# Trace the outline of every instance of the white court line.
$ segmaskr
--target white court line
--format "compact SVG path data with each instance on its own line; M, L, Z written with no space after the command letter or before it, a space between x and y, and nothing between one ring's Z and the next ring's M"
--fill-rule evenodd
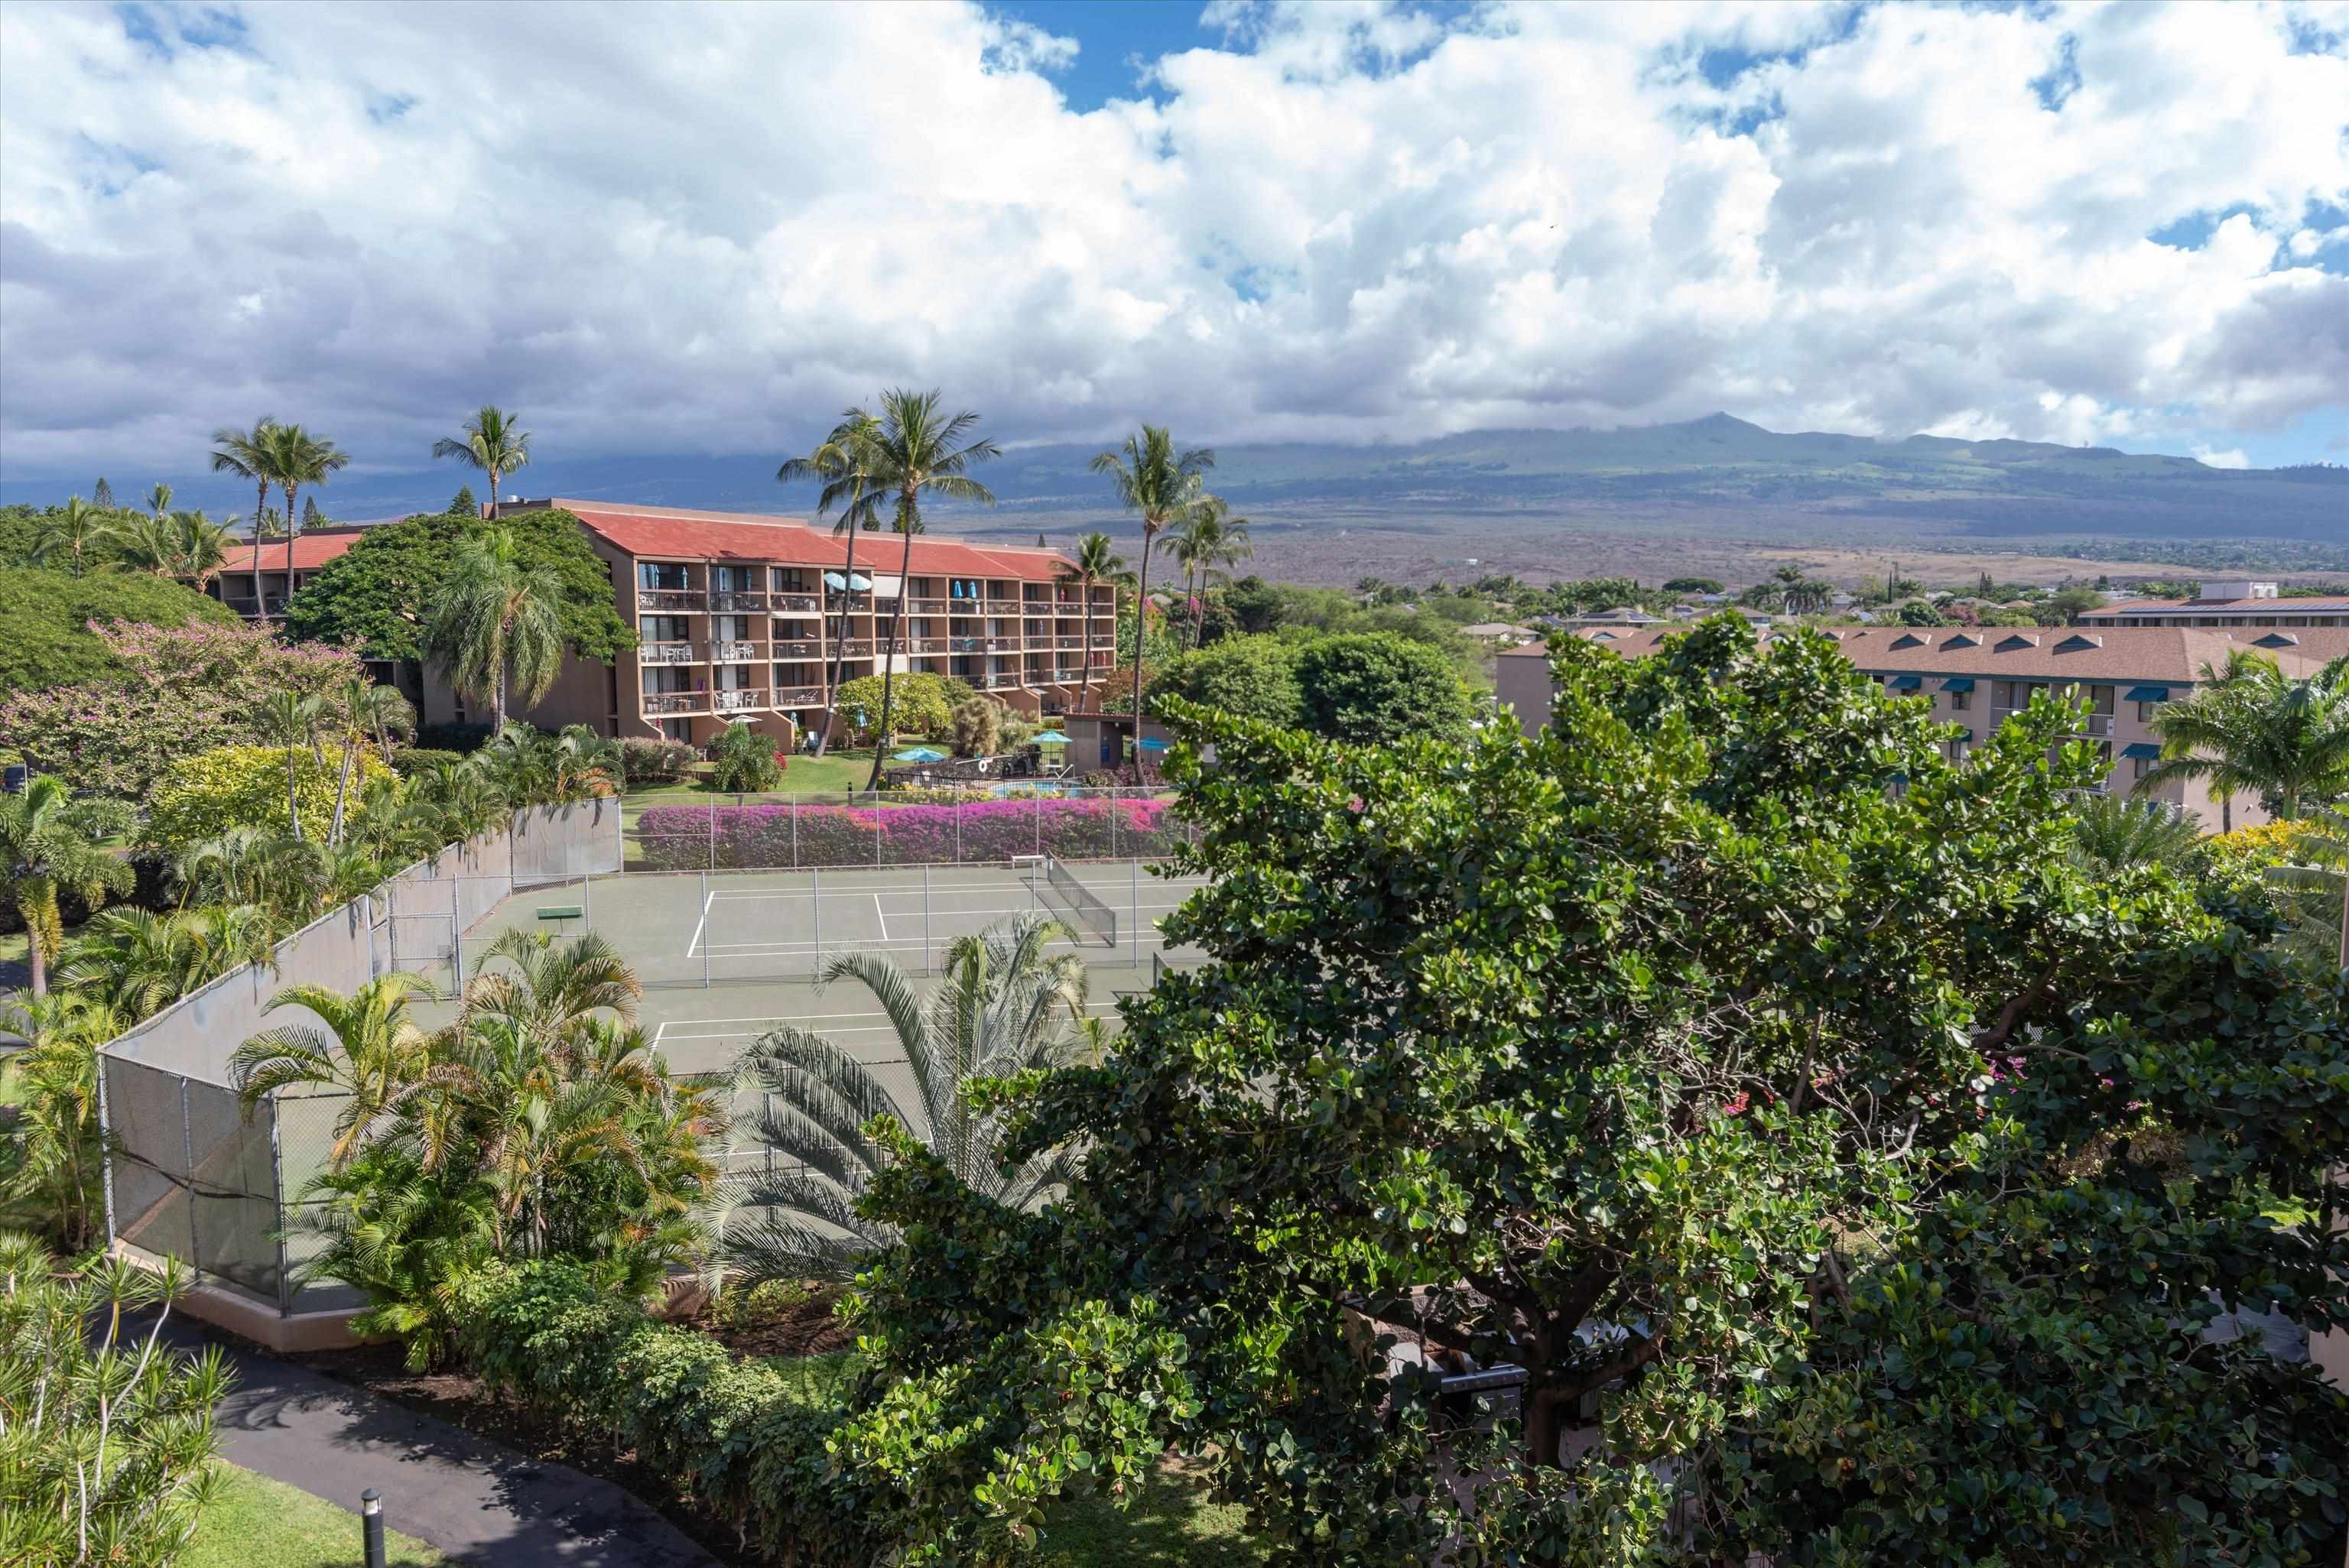
M885 911L882 908L880 893L875 892L873 897L882 938L885 943L890 940L887 929Z
M733 1017L667 1020L658 1026L662 1031L690 1026L747 1023L762 1024L782 1022L812 1023L837 1019L866 1018L880 1016L875 1010L868 1009L863 1011L823 1015L798 1015L786 1018L771 1016L752 1016ZM1112 1011L1117 1005L1114 1001L1088 1003L1089 1011Z
M907 937L884 941L869 940L833 941L820 949L812 940L778 943L722 943L710 944L707 950L715 958L752 958L763 956L792 956L820 952L859 951L925 951L926 946L921 939ZM1123 949L1138 940L1143 946L1164 946L1164 936L1154 926L1142 937L1122 936L1117 946ZM1050 944L1087 951L1112 951L1097 941L1060 938ZM1105 960L1101 967L1112 967Z
M712 892L706 894L702 905L700 916L684 955L689 957L693 955L698 948L712 903L716 895Z
M883 1024L838 1026L814 1030L827 1037L874 1033L895 1033L894 1025ZM735 1038L759 1030L720 1029L709 1033L668 1035L662 1043ZM806 1028L820 1021L812 1017L747 1019L740 1022L765 1026L783 1024ZM1088 1012L1105 1015L1114 1010L1114 1004L1089 1004ZM872 1014L845 1015L844 1016L869 1017L878 1016ZM722 1020L693 1020L697 1023L719 1023Z
M989 915L1024 913L1041 906L1030 904L1003 908L971 908L950 904L942 906L933 903L932 913L953 915ZM1183 901L1164 903L1145 902L1133 903L1122 899L1113 901L1105 898L1102 901L1114 910L1131 909L1170 913L1183 907ZM789 897L793 903L804 902L806 895L713 894L712 901L726 899L742 901L756 899ZM904 918L916 912L907 911L900 918ZM879 895L874 895L877 910ZM828 898L835 895L827 893L822 896Z
M874 892L910 893L921 892L923 884L916 882L895 882L885 884L851 884L843 887L825 882L821 888L822 896L852 896ZM803 897L815 889L811 887L733 890L713 887L715 896L725 898ZM1007 880L1023 880L996 878L964 882L935 882L927 885L936 892L1001 892ZM1165 879L1147 878L1143 885L1192 889L1206 886L1206 882L1172 882ZM735 874L720 872L709 873L715 878Z

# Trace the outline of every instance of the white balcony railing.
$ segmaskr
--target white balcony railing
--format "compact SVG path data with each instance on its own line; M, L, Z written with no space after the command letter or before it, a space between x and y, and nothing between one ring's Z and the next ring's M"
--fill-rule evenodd
M687 714L705 712L709 710L709 694L706 692L686 692L682 693L648 693L644 696L642 711L647 714Z
M656 642L639 645L639 661L647 665L675 665L699 662L695 644L688 642Z
M740 641L726 641L711 644L711 657L718 663L741 663L757 661L764 657L761 645L755 642Z
M637 599L638 608L645 611L701 611L704 607L705 595L698 590L646 589L638 590Z
M762 688L719 691L713 695L713 705L716 711L720 713L761 709L768 707L766 693Z

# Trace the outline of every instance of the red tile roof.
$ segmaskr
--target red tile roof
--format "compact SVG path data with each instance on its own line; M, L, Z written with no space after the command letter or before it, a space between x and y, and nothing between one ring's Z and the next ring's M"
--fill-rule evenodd
M2272 655L2287 676L2312 675L2331 658L2349 653L2349 627L2124 628L2097 625L2052 628L1822 628L1860 670L1877 673L1959 674L2030 679L2066 677L2094 682L2132 680L2195 684L2204 665L2220 665L2234 647L2252 648ZM1653 653L1663 639L1684 633L1686 628L1595 628L1572 634L1630 657ZM1505 660L1547 656L1546 644L1500 654Z
M634 556L656 559L757 561L802 565L837 566L847 559L844 542L799 518L627 506L585 500L558 500L547 503L574 512L592 531ZM1008 546L975 546L919 535L913 543L914 575L1050 582L1064 575L1066 559L1054 552ZM904 542L894 535L874 533L858 540L857 567L895 573Z
M293 565L297 572L314 570L343 554L362 537L361 530L333 532L307 532L296 535L292 542ZM249 577L254 569L254 546L249 541L232 547L222 573L231 576L241 573ZM280 538L261 542L261 570L264 573L285 571L287 542Z

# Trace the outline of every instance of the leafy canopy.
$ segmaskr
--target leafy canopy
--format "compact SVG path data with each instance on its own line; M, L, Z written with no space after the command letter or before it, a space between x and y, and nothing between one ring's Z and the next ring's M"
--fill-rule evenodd
M0 566L0 624L8 629L0 639L0 693L43 690L120 674L124 666L103 637L90 629L90 623L128 623L171 627L196 624L235 624L238 618L223 605L177 583L147 573L100 572L76 577L66 573Z
M1027 1537L1058 1491L1130 1482L1172 1446L1300 1563L1639 1565L1768 1558L1783 1564L2301 1562L2338 1523L2349 1398L2249 1338L2206 1337L2223 1309L2275 1305L2312 1330L2341 1323L2349 1126L2349 979L2312 984L2266 948L2267 923L2153 866L2097 878L2074 863L2068 799L2099 767L2044 700L1953 765L1921 700L1888 698L1817 636L1770 644L1723 616L1635 665L1574 641L1559 648L1554 727L1361 748L1195 712L1177 723L1222 758L1207 771L1175 755L1203 839L1184 867L1214 878L1166 926L1211 957L1132 1001L1112 1060L998 1087L980 1100L1019 1109L1006 1159L1083 1148L1067 1199L1036 1214L997 1205L907 1140L864 1209L908 1238L866 1273L862 1326L885 1393L833 1435L834 1452L889 1485L916 1557L978 1559ZM1454 1427L1413 1362L1427 1355L1526 1367L1522 1411L1488 1440Z

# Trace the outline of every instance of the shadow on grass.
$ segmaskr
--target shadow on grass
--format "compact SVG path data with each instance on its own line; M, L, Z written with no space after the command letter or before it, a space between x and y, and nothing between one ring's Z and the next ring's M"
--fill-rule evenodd
M1243 1510L1211 1501L1202 1482L1171 1467L1155 1477L1132 1506L1122 1510L1106 1496L1068 1501L1056 1510L1045 1531L1040 1568L1244 1568L1268 1561L1266 1551L1245 1533Z

